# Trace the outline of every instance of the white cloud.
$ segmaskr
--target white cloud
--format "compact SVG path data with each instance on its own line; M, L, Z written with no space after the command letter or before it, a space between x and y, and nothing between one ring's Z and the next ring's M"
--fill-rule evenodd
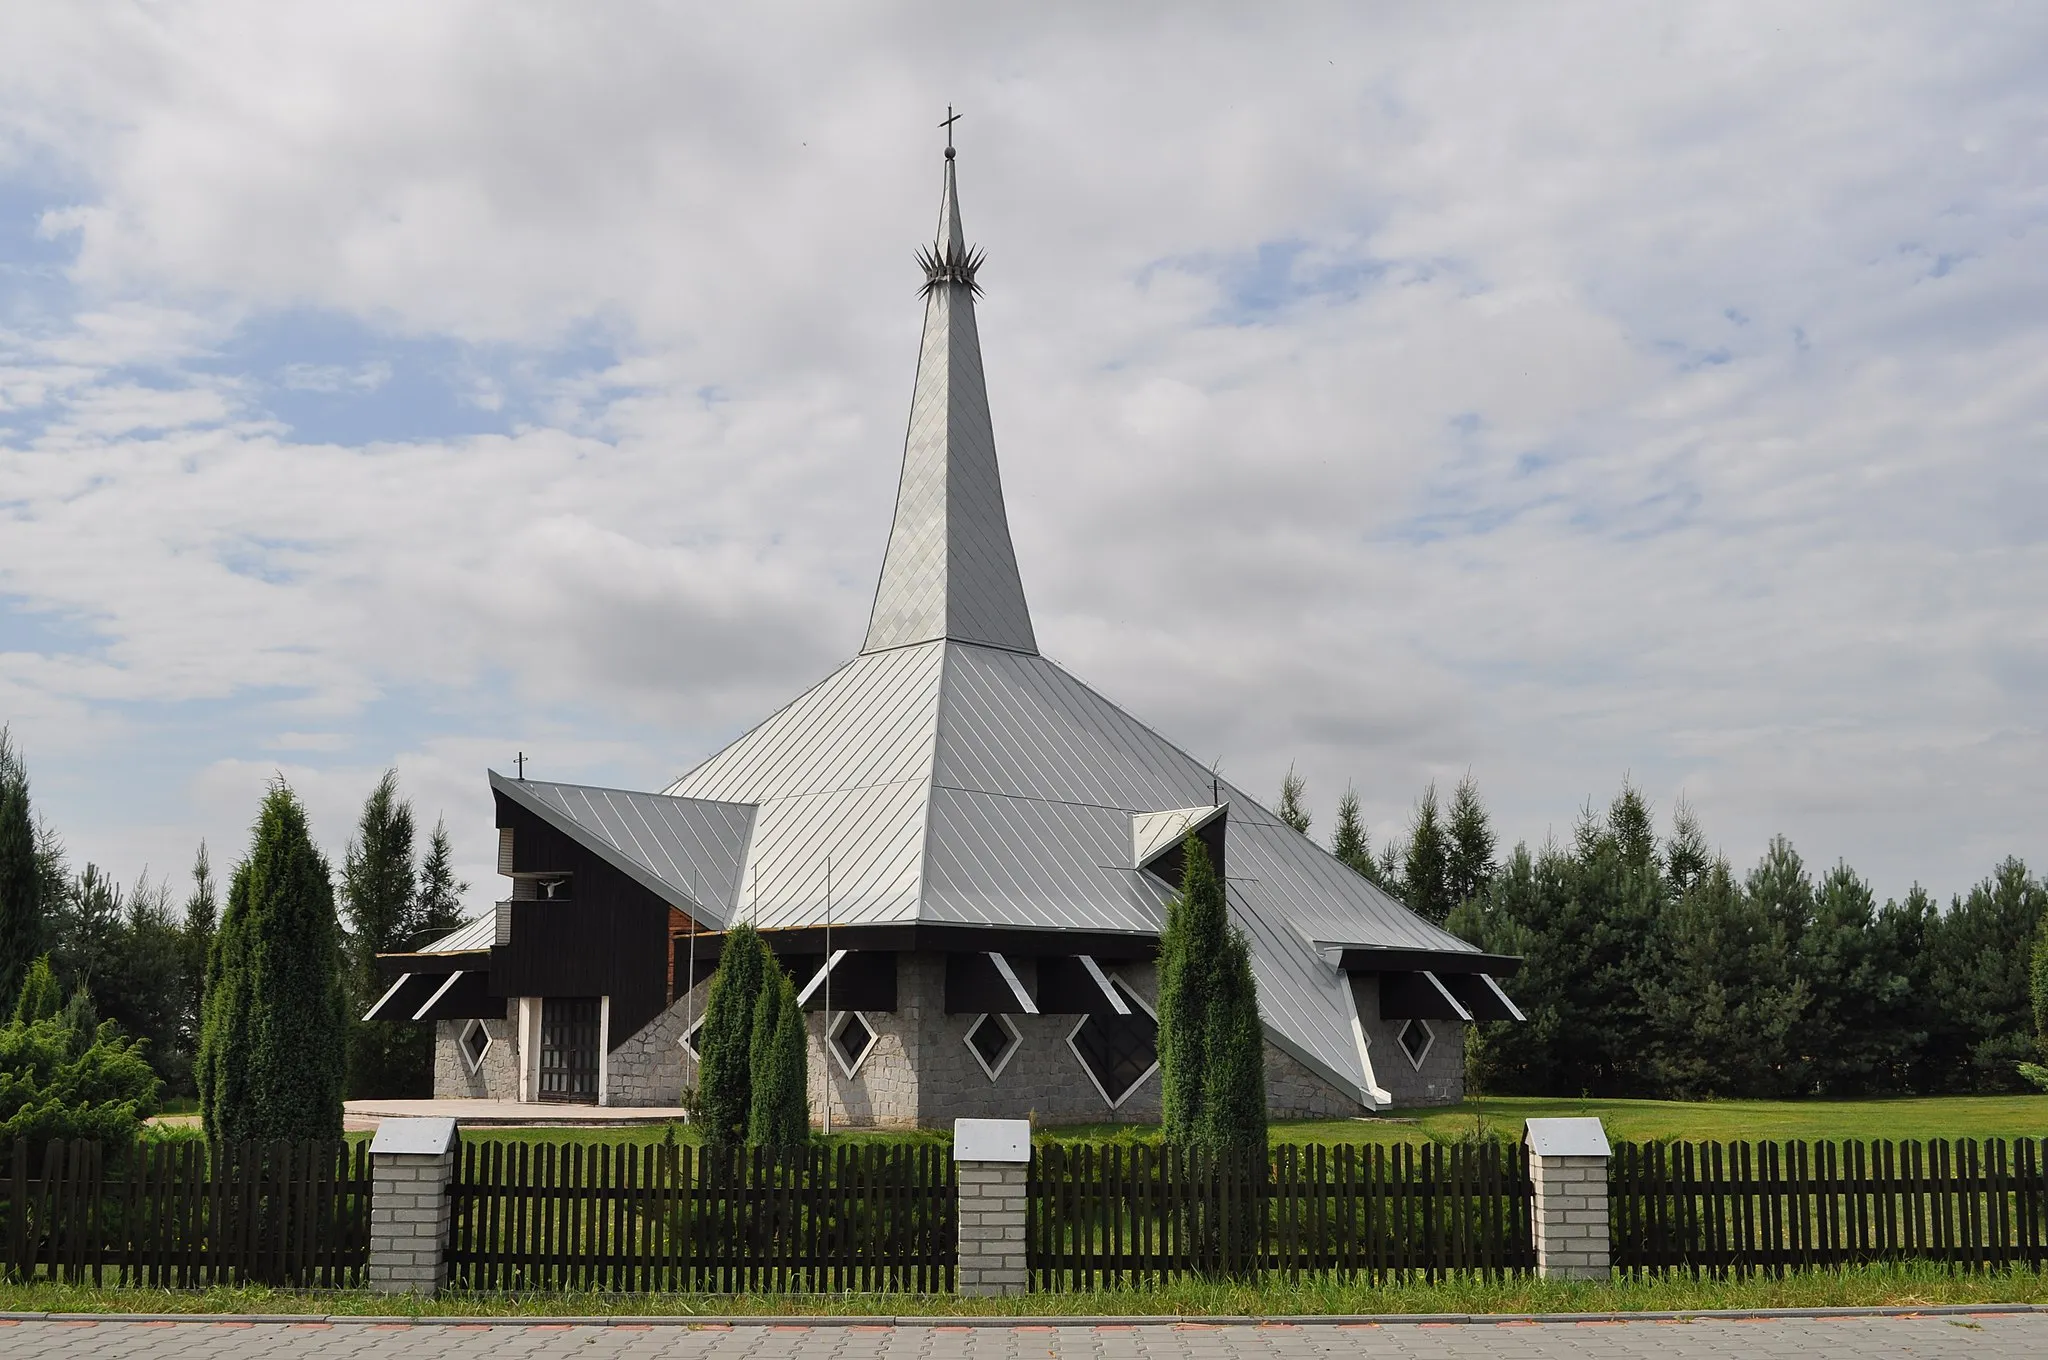
M0 22L0 174L49 185L43 234L70 249L71 312L0 333L0 596L88 631L91 645L0 641L0 694L81 847L118 866L149 842L237 834L280 750L334 838L387 759L483 853L489 814L476 766L544 745L553 773L653 784L795 693L856 644L885 534L918 324L908 249L930 227L938 108L959 104L966 222L990 253L982 326L1014 528L1042 643L1081 675L1256 787L1297 762L1324 808L1354 779L1376 823L1401 821L1420 782L1475 771L1510 835L1540 836L1630 772L1665 806L1682 787L1738 856L1784 829L1815 859L1845 855L1896 893L1914 876L1954 888L2009 850L2043 859L2040 684L2048 663L2039 432L2048 413L2039 77L2048 22L2030 11L1750 5L1691 11L1302 9L1274 18L1056 6L1000 17L936 6L695 14L469 4L19 9ZM263 381L337 400L402 403L422 376L394 357L235 350L252 317L337 315L368 334L515 356L441 374L452 407L504 420L507 433L363 438L266 411ZM154 793L94 762L137 740L154 752Z

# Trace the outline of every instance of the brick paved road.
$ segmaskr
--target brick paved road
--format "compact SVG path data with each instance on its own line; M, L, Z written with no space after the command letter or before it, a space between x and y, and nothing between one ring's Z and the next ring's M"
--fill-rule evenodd
M687 1357L691 1360L1120 1360L1315 1360L1329 1355L1502 1360L1714 1360L1719 1357L2030 1357L2048 1356L2048 1314L1739 1321L1345 1326L855 1327L502 1326L21 1321L0 1324L0 1356L64 1360L115 1355L128 1360L413 1360L528 1360Z

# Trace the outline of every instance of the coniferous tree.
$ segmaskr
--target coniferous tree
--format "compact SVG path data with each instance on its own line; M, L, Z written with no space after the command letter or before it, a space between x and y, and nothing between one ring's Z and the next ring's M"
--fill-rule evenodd
M1204 1040L1204 1063L1197 1143L1214 1152L1234 1155L1263 1151L1266 1145L1267 1113L1264 1061L1264 1033L1257 1002L1257 990L1248 944L1242 930L1229 926L1211 971Z
M1717 858L1711 849L1696 815L1682 796L1677 800L1673 814L1673 830L1665 849L1665 872L1673 891L1682 894L1692 889L1695 884L1714 864Z
M1469 773L1462 778L1454 791L1447 826L1444 873L1446 912L1483 891L1496 871L1496 838L1474 781Z
M427 1027L403 1021L364 1021L359 1018L387 988L375 956L410 947L417 885L414 857L415 823L410 803L398 795L396 770L386 770L365 800L356 832L345 852L342 896L349 958L348 1091L357 1098L430 1095L433 1035Z
M11 1003L27 972L44 950L46 926L47 863L34 826L27 773L7 726L0 726L0 1005Z
M747 1135L748 1144L784 1151L804 1147L809 1137L807 1082L807 1032L793 981L773 960L755 1005L750 1046L751 1099Z
M458 928L463 924L462 905L470 884L456 878L453 864L452 845L442 818L438 818L429 842L429 849L419 871L417 896L409 925L409 947L417 948Z
M1191 831L1182 842L1185 864L1182 889L1169 903L1158 959L1158 1052L1161 1075L1163 1133L1169 1142L1187 1146L1198 1145L1206 1127L1210 1029L1209 1004L1217 990L1217 972L1227 945L1229 926L1225 893L1201 841Z
M1305 781L1291 765L1283 780L1278 814L1282 821L1305 836L1310 830L1312 818L1303 801L1306 791Z
M745 1140L752 1111L752 1039L755 1007L775 961L753 925L742 922L727 931L709 993L700 1038L696 1105L705 1143L722 1148L737 1146Z
M1893 1075L1898 1056L1911 1051L1921 1041L1911 1022L1914 997L1900 960L1890 951L1871 888L1848 866L1839 862L1818 884L1813 915L1798 953L1798 970L1810 991L1809 1010L1800 1029L1809 1067L1807 1089L1824 1096L1851 1097L1896 1090Z
M12 1019L15 1024L28 1024L55 1017L63 1011L63 999L50 955L44 954L37 958L27 972L15 1003Z
M1648 1022L1654 1092L1689 1099L1738 1096L1783 1097L1800 1093L1800 1026L1809 998L1804 982L1795 975L1782 924L1746 894L1725 861L1715 860L1686 892L1669 899L1646 943L1656 966L1642 969L1642 1001Z
M2037 930L2031 953L2030 976L2030 993L2035 1029L2035 1043L2041 1062L2021 1064L2020 1075L2042 1089L2048 1091L2048 914L2044 914Z
M1372 854L1368 832L1361 815L1359 800L1354 790L1348 787L1338 802L1336 824L1332 835L1331 854L1339 861L1376 884L1381 884L1379 865Z
M1402 896L1407 906L1430 921L1442 924L1457 903L1451 899L1448 876L1449 849L1439 813L1436 786L1432 780L1418 801L1403 860Z
M189 1024L196 1039L199 1012L203 1001L207 961L219 923L219 896L206 843L202 840L197 851L191 873L192 887L185 904L184 927L184 952L187 981Z
M215 949L201 1041L198 1073L203 1118L209 1139L235 1141L250 1138L340 1139L345 1076L347 1021L339 925L328 864L312 842L303 806L280 777L265 796L248 857L237 867Z
M1955 897L1949 910L1932 922L1927 939L1932 1017L1928 1069L1934 1087L1945 1092L2018 1090L2017 1065L2033 1054L2029 969L2030 944L2048 907L2048 892L2019 859L2009 857L1967 894Z

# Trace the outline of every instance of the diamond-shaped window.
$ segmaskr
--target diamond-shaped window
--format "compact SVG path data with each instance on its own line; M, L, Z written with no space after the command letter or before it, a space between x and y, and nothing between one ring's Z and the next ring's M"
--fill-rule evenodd
M678 1039L678 1043L694 1062L701 1059L700 1043L707 1016L699 1016Z
M844 1073L850 1077L854 1075L875 1045L877 1034L858 1012L844 1012L838 1017L831 1031L832 1045Z
M479 1071L493 1043L492 1039L483 1021L479 1019L471 1019L463 1030L458 1043L471 1073Z
M1410 1019L1397 1034L1397 1041L1415 1068L1419 1069L1434 1040L1433 1030L1422 1020Z
M967 1032L965 1041L988 1077L994 1081L1021 1044L1021 1038L1013 1023L1002 1015L984 1014L977 1019Z
M1070 1033L1067 1041L1111 1109L1118 1106L1158 1068L1157 1023L1148 1005L1119 980L1111 980L1130 1007L1130 1015L1086 1015Z

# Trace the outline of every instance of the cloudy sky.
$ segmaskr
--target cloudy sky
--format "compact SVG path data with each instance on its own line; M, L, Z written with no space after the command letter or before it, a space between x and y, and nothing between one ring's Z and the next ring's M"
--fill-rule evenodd
M0 14L0 710L75 861L182 874L200 837L231 858L273 770L300 789L334 852L376 773L392 764L428 822L445 812L478 905L494 896L485 767L640 788L663 785L858 648L888 527L920 318L913 247L933 229L944 109L958 106L964 219L988 255L981 325L1018 556L1046 652L1247 787L1273 789L1291 762L1309 779L1320 834L1348 781L1381 839L1428 781L1476 777L1507 837L1539 841L1631 776L1665 814L1682 793L1738 863L1782 830L1816 863L1847 858L1887 893L1964 888L2008 852L2048 862L2048 546L2048 8L2032 5L1022 7L1008 20L971 5L99 4L46 0Z

